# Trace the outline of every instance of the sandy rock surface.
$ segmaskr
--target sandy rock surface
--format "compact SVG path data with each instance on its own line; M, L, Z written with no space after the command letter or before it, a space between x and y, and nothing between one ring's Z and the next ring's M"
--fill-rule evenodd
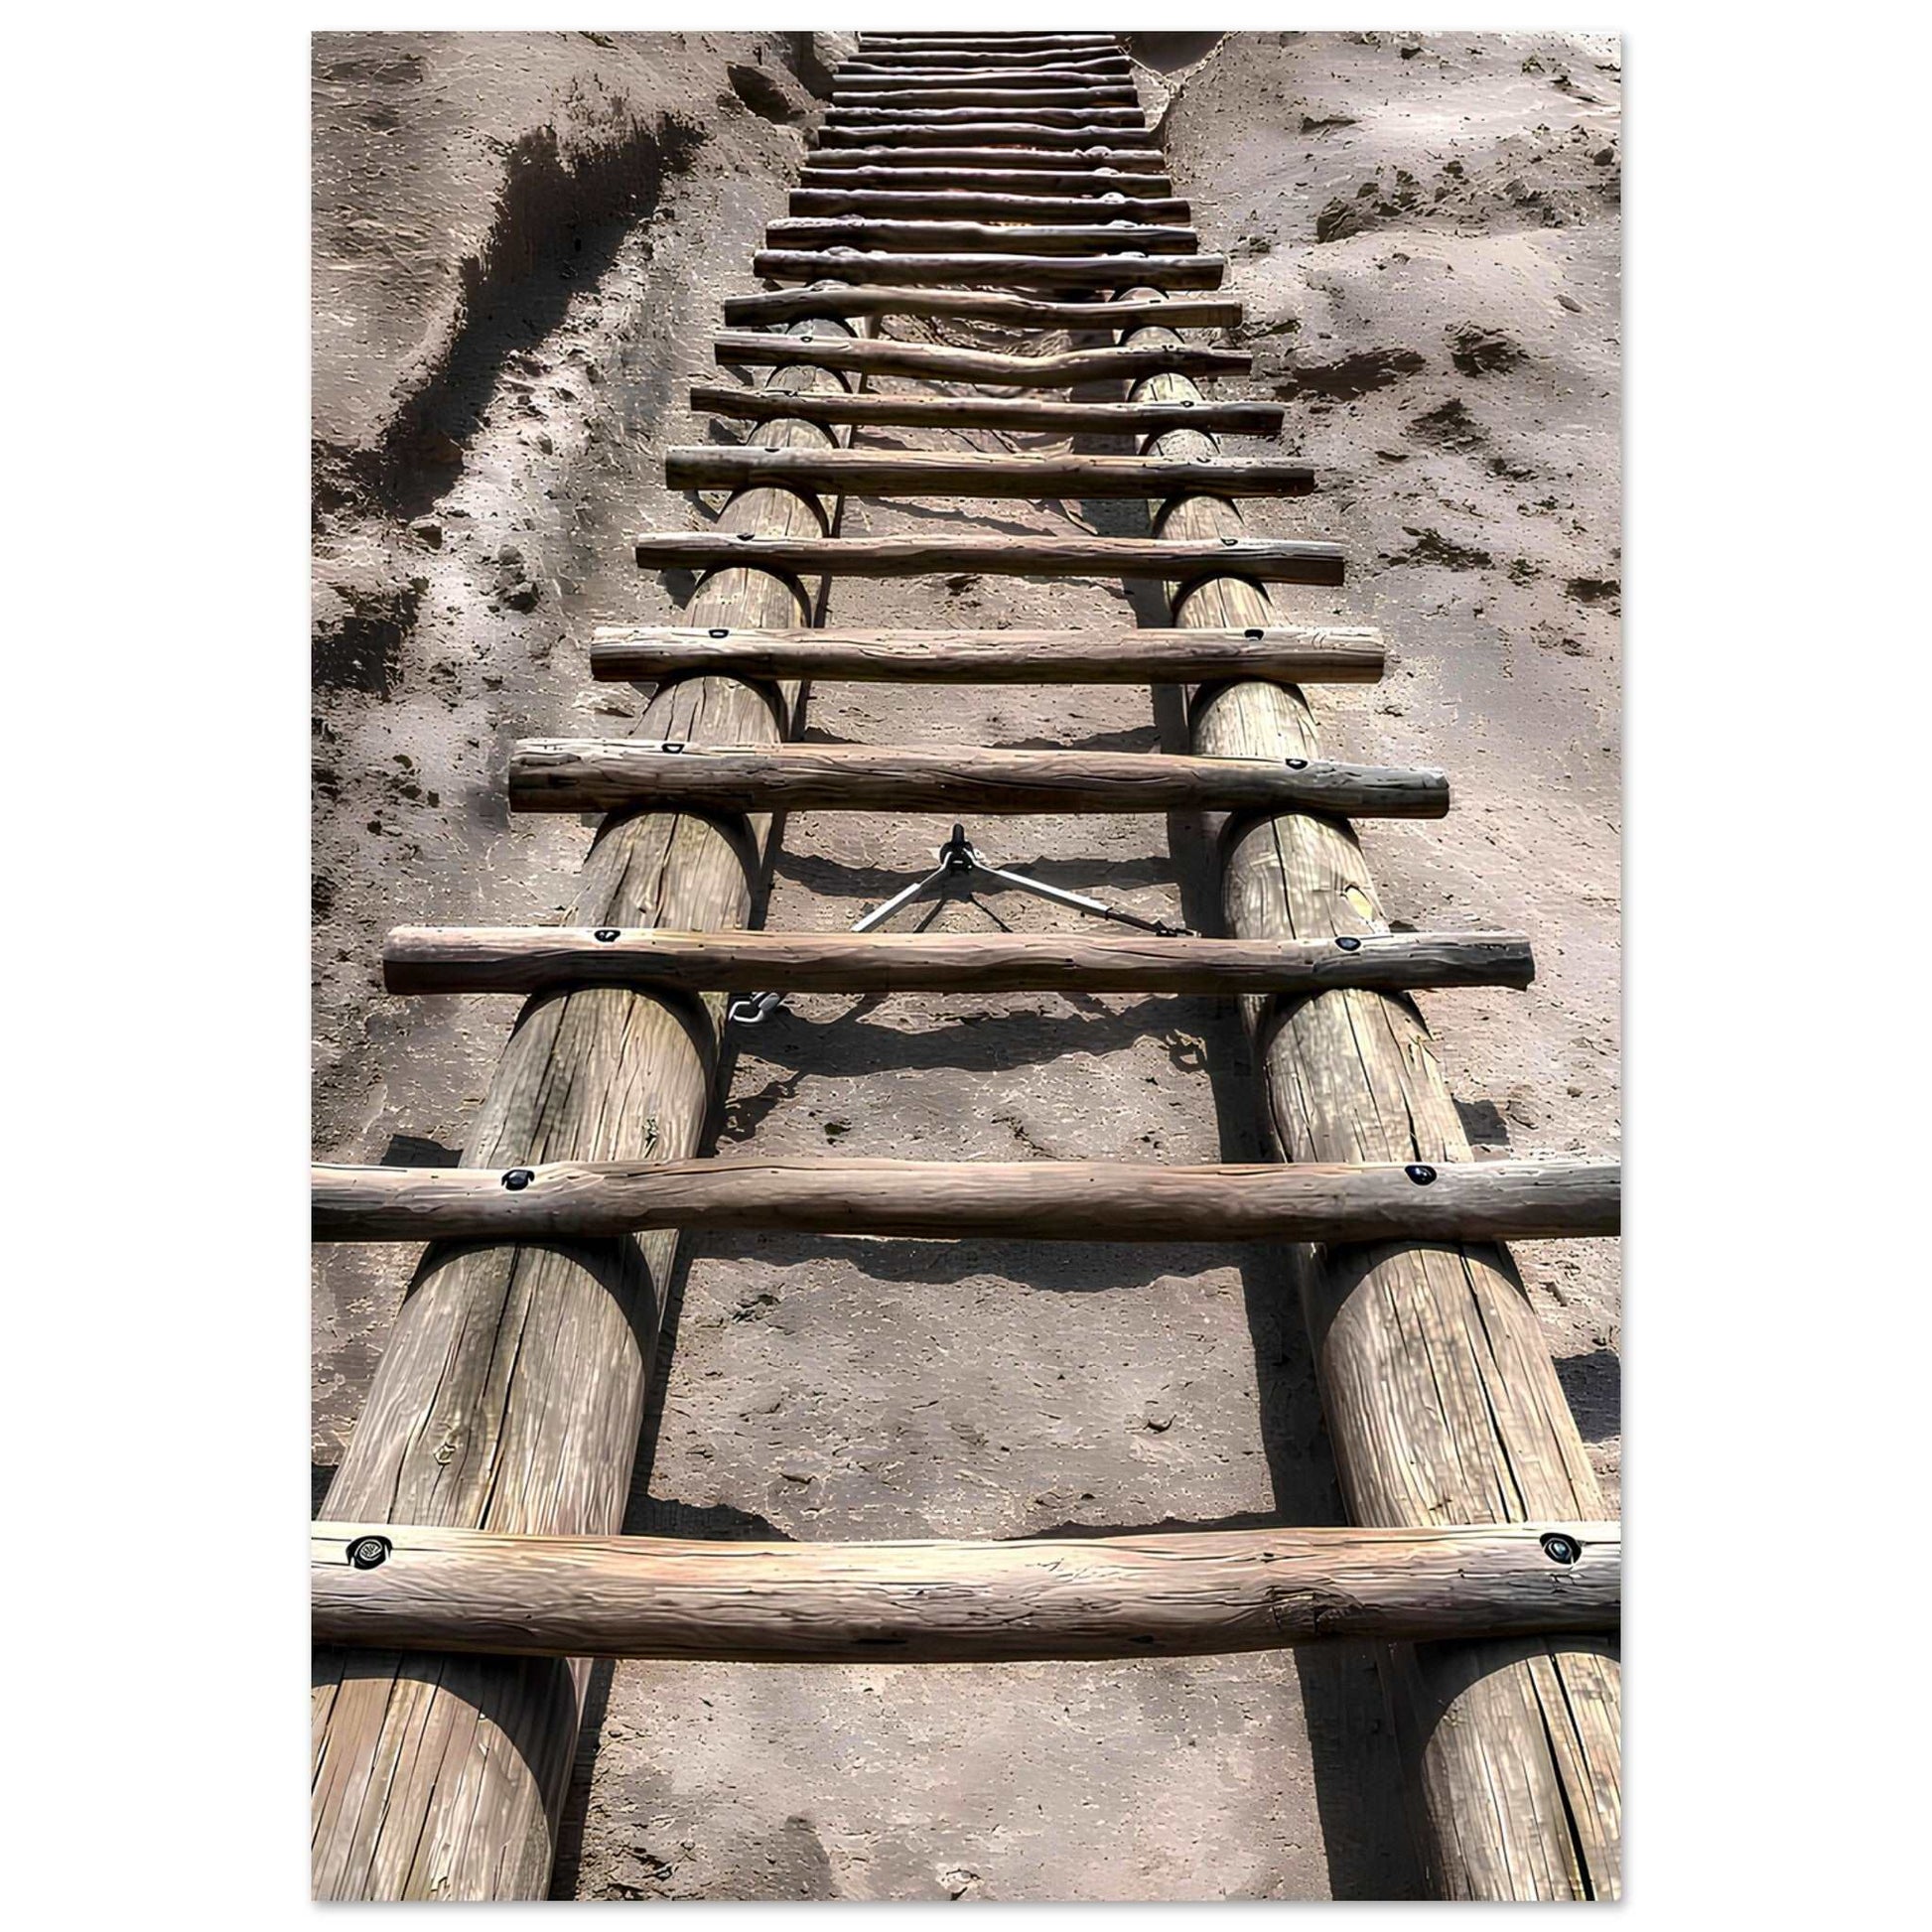
M828 36L325 36L318 44L317 1151L334 1159L453 1159L517 1007L508 999L389 1000L378 987L380 933L393 922L541 922L562 912L589 826L504 810L502 759L518 736L624 734L641 694L589 681L583 651L594 624L674 617L690 582L637 573L624 532L695 525L707 511L663 487L663 449L716 432L681 406L766 222L782 215ZM1206 248L1230 252L1256 373L1222 389L1290 399L1289 439L1321 473L1315 496L1248 507L1257 533L1334 536L1351 562L1345 593L1279 593L1284 609L1381 623L1395 652L1385 684L1314 698L1333 755L1447 766L1457 788L1448 821L1364 828L1384 899L1414 926L1521 926L1536 937L1541 977L1529 993L1422 995L1474 1142L1492 1152L1614 1149L1617 1051L1617 139L1615 44L1560 35L1135 37L1142 88ZM1404 1896L1418 1890L1372 1660L1352 1647L1249 1658L969 1669L630 1666L597 1672L557 1891L580 1897L1143 1898ZM836 1539L1335 1520L1340 1512L1297 1307L1279 1261L1248 1249L903 1243L749 1235L690 1242L628 1520L631 1531ZM1185 998L806 998L738 1039L717 1145L936 1158L1252 1159L1259 1153L1246 1045L1234 1012ZM1185 722L1172 694L826 686L811 695L807 735L824 739L1180 750ZM968 827L994 857L1148 913L1213 921L1198 823L1037 817ZM839 929L931 863L939 820L800 813L787 825L765 916L772 926ZM1158 602L1107 583L986 578L837 583L828 615L879 627L1159 621ZM1618 1447L1614 1249L1579 1242L1518 1250L1581 1425L1613 1490ZM408 1250L321 1250L316 1305L318 1467L338 1459L409 1275ZM1145 529L1140 504L851 502L845 531ZM1077 915L1008 893L940 910L939 927L1054 929Z

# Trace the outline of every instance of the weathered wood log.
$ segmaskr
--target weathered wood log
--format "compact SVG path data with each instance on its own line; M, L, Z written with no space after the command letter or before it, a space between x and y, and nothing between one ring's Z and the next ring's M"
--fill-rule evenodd
M1111 933L756 932L691 933L651 928L508 927L397 927L386 936L383 985L392 994L528 993L585 984L647 985L715 993L755 985L792 992L904 991L1131 991L1214 995L1315 992L1332 987L1369 986L1385 990L1528 985L1535 973L1529 940L1519 933L1391 933L1343 941L1254 941Z
M1086 49L1050 53L963 52L952 56L940 51L911 52L887 50L858 53L835 69L835 79L861 74L898 75L936 73L965 78L991 77L1010 73L1060 72L1132 74L1130 59L1118 50Z
M840 65L834 73L835 84L851 78L872 76L890 78L940 77L974 83L1010 77L1024 78L1040 74L1112 77L1132 77L1132 63L1122 54L1091 51L1058 55L960 55L955 61L942 55L908 55L886 53L859 56Z
M1010 323L1032 328L1106 331L1115 323L1128 328L1160 308L1173 311L1173 327L1216 328L1237 325L1243 317L1242 304L1225 298L1184 296L1147 305L1105 304L1090 300L1048 300L988 291L875 287L861 290L802 289L774 291L725 298L724 319L728 325L783 323L832 316L834 302L845 305L837 313L852 316L901 315L940 318L964 318L993 323Z
M328 1497L336 1514L516 1532L609 1533L622 1521L676 1236L669 1231L603 1244L467 1244L429 1250L403 1303ZM318 1897L543 1897L574 1751L587 1667L542 1661L321 1652L315 1675L313 1883ZM681 1158L694 1152L710 1106L720 1008L603 987L537 1000L519 1018L463 1154L467 1165L493 1168L528 1160ZM721 929L746 920L767 827L704 815L631 813L602 828L582 874L574 915L593 924L663 916L680 925ZM795 692L720 677L683 682L652 700L640 727L661 737L719 735L740 742L780 735L795 708ZM810 614L786 580L750 566L712 578L691 608L696 623L802 625ZM833 509L786 490L746 493L724 512L727 525L778 534L829 527ZM773 446L829 441L824 429L789 419L764 432ZM771 379L785 394L837 383L828 372L786 368Z
M1039 254L1086 254L1126 251L1188 255L1198 251L1198 238L1190 227L1110 221L1056 225L985 224L966 221L886 219L852 216L827 219L781 219L768 224L766 245L776 248L830 248L848 246L893 252L1016 252Z
M1004 815L1035 813L1104 814L1188 809L1233 811L1295 804L1313 811L1387 817L1441 817L1449 810L1449 781L1441 771L1227 758L968 747L784 744L731 748L635 740L522 740L512 750L508 772L509 803L517 810L614 810L650 801L753 813L790 809L953 812Z
M1037 222L1104 220L1120 217L1141 222L1187 221L1190 205L1173 197L1130 197L1113 190L1103 195L1042 195L937 189L920 190L860 188L793 189L788 198L789 212L794 216L893 215L938 219L981 217Z
M970 1662L1228 1653L1339 1639L1406 1639L1615 1629L1620 1615L1620 1527L1606 1522L1457 1530L1266 1529L1000 1543L725 1543L637 1537L532 1537L322 1521L312 1526L312 1621L320 1639L358 1645L534 1656L856 1663Z
M714 358L722 365L774 365L795 353L811 366L1035 388L1064 387L1116 379L1134 379L1171 367L1199 374L1247 372L1253 360L1249 350L1216 345L1163 345L1134 348L1110 346L1043 354L1016 354L921 343L805 336L803 347L792 347L801 338L751 332L726 332L714 340Z
M870 150L877 148L991 149L1006 166L1009 153L1049 150L1079 151L1091 158L1098 153L1143 150L1160 160L1152 132L1120 126L1057 126L1041 120L1007 122L983 118L961 123L924 123L901 116L886 120L821 126L812 158L822 164L827 154L841 148Z
M741 1156L675 1163L546 1164L502 1171L318 1166L312 1170L312 1230L315 1241L426 1241L436 1239L601 1239L650 1229L776 1231L935 1240L972 1239L1107 1242L1557 1239L1614 1234L1619 1224L1620 1172L1612 1165L1566 1161L1485 1162L1441 1170L1273 1164L1176 1168L1119 1163L939 1163L897 1160Z
M1601 1493L1518 1274L1503 1248L1397 1243L1330 1250L1298 1269L1344 1501L1356 1522L1385 1525L1603 1514ZM1614 1897L1620 1892L1620 1671L1605 1646L1523 1641L1395 1650L1386 1671L1397 1727L1422 1792L1423 1833L1436 1888L1449 1896L1497 1899ZM1266 1128L1285 1161L1372 1160L1449 1167L1472 1154L1425 1023L1411 1000L1353 989L1256 1009ZM1261 816L1232 829L1222 848L1226 929L1240 937L1367 935L1387 924L1358 842L1344 820L1293 812ZM1192 743L1201 753L1316 757L1320 746L1308 702L1293 687L1244 681L1214 687L1193 706ZM1269 625L1282 615L1254 583L1231 577L1196 582L1173 600L1176 626ZM1205 495L1169 506L1162 528L1195 537L1239 535L1243 521L1232 503ZM1136 393L1180 401L1198 393L1185 376L1158 375ZM1165 454L1213 455L1210 436L1164 437Z
M1144 114L1138 106L1048 106L1027 101L1015 105L932 107L897 104L887 106L828 106L819 133L829 129L864 129L887 124L916 125L944 130L960 126L1055 128L1112 139L1118 129L1138 134L1147 132Z
M1206 573L1235 572L1257 580L1334 586L1343 580L1340 546L1320 540L1251 538L1193 541L1107 537L952 536L877 538L771 538L727 532L651 532L633 539L637 564L647 569L729 569L738 559L798 575L817 575L835 567L844 574L887 577L968 571L1002 575L1154 578L1183 584Z
M1138 98L1133 85L1108 81L1009 79L995 85L932 84L902 80L871 81L856 77L836 82L830 101L834 110L851 107L978 109L1015 107L1067 109L1132 107L1139 119Z
M1115 35L1092 33L963 36L862 35L857 50L862 59L885 54L899 58L922 58L939 53L956 54L968 61L1033 58L1041 53L1056 55L1079 52L1118 56L1122 50Z
M998 147L845 146L815 150L807 155L800 181L806 186L830 179L850 179L855 171L895 175L907 186L927 185L921 178L939 171L964 172L989 186L998 186L1005 175L1050 176L1066 182L1116 181L1125 174L1147 182L1149 192L1170 193L1173 185L1159 150L1096 143L1070 153L1063 144L1025 148Z
M1041 287L1118 288L1132 283L1174 289L1214 289L1221 284L1226 258L1207 254L1154 257L1132 251L1088 256L962 254L863 253L845 249L809 250L765 249L754 256L754 273L768 280L808 282L831 276L861 284L949 285L1018 285Z
M768 484L832 489L863 498L930 496L1056 498L1163 497L1182 490L1210 490L1229 496L1282 496L1306 494L1314 487L1314 472L1307 465L1269 460L1230 460L1202 463L1123 456L1012 456L940 451L764 452L755 447L705 445L673 448L666 453L666 476L673 488L716 490Z
M860 395L824 393L799 398L795 413L817 423L883 426L919 426L955 430L986 428L1018 432L1064 431L1072 435L1131 437L1199 423L1225 433L1264 437L1278 435L1286 412L1282 404L1257 402L1202 402L1177 405L1082 402L918 393ZM766 420L777 408L764 391L695 383L688 393L692 410L755 421Z
M1236 631L1085 630L857 630L840 626L783 632L651 626L608 626L597 629L588 656L596 680L641 682L709 671L757 679L953 684L1028 684L1203 683L1234 676L1262 676L1302 683L1368 683L1382 677L1386 656L1381 634L1372 628L1277 625Z

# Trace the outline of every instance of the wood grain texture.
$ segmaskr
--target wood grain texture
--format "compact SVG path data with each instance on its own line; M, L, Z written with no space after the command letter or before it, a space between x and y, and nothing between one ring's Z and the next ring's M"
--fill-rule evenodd
M864 253L843 249L764 249L754 256L753 273L767 280L808 282L830 276L858 283L938 286L978 284L1023 287L1120 288L1131 282L1158 288L1210 289L1219 287L1225 267L1223 256L1201 254L1159 257L1124 251L1113 254L1060 256L1019 254Z
M983 36L930 35L862 35L858 44L858 58L871 59L882 54L904 59L923 59L942 54L972 62L1038 58L1042 53L1057 57L1077 52L1118 56L1121 48L1115 35L1095 33L1066 33L1023 35Z
M774 248L830 248L846 246L904 252L1007 252L1081 255L1131 250L1159 254L1192 254L1198 251L1198 237L1190 226L1136 223L1125 219L1060 224L981 223L967 220L899 219L857 215L828 218L782 218L767 225L766 244Z
M526 994L563 985L647 984L705 991L775 988L791 991L1149 991L1208 994L1306 993L1340 986L1378 987L1528 986L1535 972L1529 940L1519 933L1385 933L1350 942L1256 941L1062 930L1049 933L811 932L675 932L661 928L506 927L396 927L388 933L383 955L384 987L395 994L505 992Z
M833 108L861 107L981 109L1010 107L1070 109L1137 106L1137 96L1132 85L1102 79L1010 77L982 84L950 84L854 76L838 80L830 97Z
M1295 803L1315 811L1389 817L1441 817L1449 808L1448 780L1441 771L1376 767L1309 760L1299 768L1279 759L929 746L821 745L674 746L633 740L523 740L512 749L508 771L509 803L517 810L612 811L656 799L709 810L763 812L790 809L964 812L999 815L1044 812L1099 814L1186 809L1241 810Z
M710 669L742 677L950 684L1035 684L1200 683L1231 676L1258 676L1311 683L1374 683L1385 671L1385 649L1379 632L1368 628L1307 625L1236 631L1081 630L867 630L828 625L824 629L782 632L650 626L604 626L596 631L588 653L592 675L599 681L650 681Z
M982 148L1003 156L1009 151L1077 150L1092 156L1095 150L1143 150L1154 155L1154 134L1138 129L1111 125L1058 126L1041 119L1008 121L986 118L991 110L976 110L978 118L963 122L925 122L901 115L851 125L830 124L820 128L812 157L820 162L827 153L838 148L927 147L951 150Z
M933 219L989 218L1031 222L1087 221L1118 217L1139 222L1187 221L1190 210L1188 203L1175 197L1121 194L1118 190L1086 194L1002 192L941 187L920 189L868 187L793 189L788 196L788 210L793 216L888 215Z
M665 453L666 478L674 488L716 490L768 484L832 491L862 498L948 496L970 498L1085 499L1166 496L1184 490L1208 490L1227 496L1286 496L1306 494L1315 486L1314 474L1307 465L1263 458L1196 462L1123 456L1003 456L973 452L863 450L832 452L763 452L754 447L676 446Z
M1383 1243L1311 1256L1299 1272L1343 1497L1356 1522L1383 1525L1601 1515L1603 1498L1509 1254L1498 1246ZM1416 1775L1433 1883L1445 1896L1488 1899L1612 1898L1620 1893L1619 1670L1608 1645L1528 1641L1395 1650L1386 1668L1396 1720ZM1352 989L1255 1009L1268 1134L1284 1160L1463 1164L1473 1156L1423 1019L1408 999ZM1286 811L1236 827L1223 847L1225 926L1234 936L1315 938L1382 931L1388 923L1356 838L1341 819ZM1244 680L1212 689L1193 707L1192 742L1200 754L1315 758L1320 749L1312 715L1299 690ZM1196 583L1173 600L1173 623L1214 628L1279 621L1284 615L1255 583L1231 577ZM1239 534L1240 511L1219 498L1197 497L1169 506L1162 529L1197 537ZM1157 375L1136 393L1177 399L1194 391L1186 376ZM1186 434L1160 439L1169 454L1212 454L1212 438Z
M1214 1654L1325 1640L1614 1629L1620 1614L1621 1538L1613 1522L1455 1530L1272 1529L1004 1542L724 1543L650 1537L519 1537L450 1529L320 1521L311 1532L312 1606L317 1635L337 1642L549 1656L817 1662L970 1662ZM356 1569L347 1553L371 1535L390 1546L384 1562ZM1551 1560L1544 1537L1571 1538L1582 1554L1571 1564Z
M1122 106L1089 103L1073 106L1050 105L1025 98L1018 103L1003 101L988 105L946 106L913 104L897 101L882 106L832 104L825 110L820 130L847 128L865 129L884 123L898 123L946 129L962 125L982 125L1001 128L1017 125L1063 129L1113 138L1118 132L1147 137L1145 117L1137 104Z
M1131 76L1131 62L1118 51L1087 50L1017 54L982 51L947 54L943 49L917 53L885 50L855 55L836 69L835 83L864 76L895 78L940 78L989 83L1005 76L1027 78L1038 75Z
M435 1246L424 1255L328 1496L336 1514L517 1533L604 1534L621 1525L677 1236L668 1231L599 1243ZM544 1896L575 1740L587 1668L582 1663L323 1650L315 1661L313 1883L317 1897L481 1899ZM710 1103L719 1008L623 988L593 988L532 1000L512 1033L463 1154L467 1166L692 1155ZM575 918L720 929L745 922L767 824L673 812L630 814L603 826L578 884ZM779 736L797 694L718 676L681 682L651 701L640 730L746 743ZM786 580L749 566L712 578L691 607L694 621L753 626L804 624L810 614ZM833 510L785 489L740 495L725 513L725 526L784 535L827 528ZM792 419L762 432L771 447L829 443L826 430ZM771 377L772 390L791 395L838 382L824 371L786 368Z
M749 536L728 532L648 532L633 539L635 559L641 568L707 571L747 563L803 575L817 575L834 568L849 575L887 577L969 571L999 575L1151 578L1186 583L1207 573L1236 572L1256 580L1334 586L1342 581L1342 557L1339 547L1326 541L1265 538L1151 539L1115 537L954 536L833 539Z
M795 407L807 420L831 424L1035 431L1056 430L1085 435L1142 435L1198 423L1231 434L1270 436L1278 434L1286 414L1283 404L1262 402L1103 403L923 394L853 395L833 390L798 398ZM688 394L692 410L762 421L785 408L765 391L695 383Z
M1145 182L1151 192L1172 193L1164 158L1158 150L1126 147L1100 142L1088 143L1071 153L1064 142L1026 147L937 146L929 143L907 146L887 143L866 146L846 144L813 150L806 157L801 179L804 184L847 179L856 171L896 175L907 185L929 185L920 178L936 172L966 172L972 180L993 186L1004 176L1052 176L1068 181L1119 181L1123 176Z
M842 300L848 306L837 313L870 316L896 315L966 319L1043 329L1102 332L1148 320L1162 304L1110 305L1090 300L1055 300L969 289L929 289L882 286L847 292L816 288L773 291L726 298L723 318L728 325L788 323L833 315L832 303ZM1173 327L1223 328L1238 325L1244 313L1240 302L1215 297L1177 296L1170 299Z
M792 348L792 338L759 332L727 331L714 339L714 358L722 365L761 366L796 353L806 365L855 372L897 373L936 380L962 380L1033 389L1070 387L1089 382L1134 379L1169 368L1199 374L1248 371L1253 356L1246 349L1185 344L1150 345L1144 348L1106 346L1039 354L998 352L911 342L812 340Z
M1620 1173L1610 1164L1534 1160L1470 1164L1438 1171L1426 1181L1406 1167L1295 1164L1172 1168L1118 1163L964 1163L745 1156L671 1163L550 1163L501 1171L322 1166L312 1169L312 1235L318 1241L471 1239L605 1239L649 1228L765 1230L924 1239L1358 1242L1376 1240L1548 1239L1616 1233L1620 1214Z

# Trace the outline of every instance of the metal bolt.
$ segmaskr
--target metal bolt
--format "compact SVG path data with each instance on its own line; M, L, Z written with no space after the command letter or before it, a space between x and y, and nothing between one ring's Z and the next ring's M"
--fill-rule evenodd
M744 541L751 541L755 540L756 532L736 532L737 540Z
M1285 763L1288 768L1295 770L1305 769L1309 762L1308 759L1291 757L1285 759Z
M534 1172L527 1168L517 1168L503 1173L501 1184L509 1191L520 1191L532 1183L535 1177Z
M711 638L722 639L729 636L730 632L729 627L711 627L708 634Z
M1236 547L1239 541L1237 538L1225 535L1220 538L1221 543L1226 547Z
M1247 627L1244 632L1244 637L1249 640L1261 640L1265 633L1262 627Z
M1404 1172L1411 1180L1419 1185L1429 1185L1438 1178L1437 1169L1427 1164L1416 1163L1405 1166Z
M1334 940L1337 947L1345 952L1353 953L1360 949L1361 941L1358 937L1350 935L1337 935Z
M1579 1561L1583 1552L1581 1544L1575 1539L1562 1533L1546 1533L1540 1539L1543 1550L1553 1563L1564 1566L1574 1565Z
M348 1545L347 1556L351 1567L363 1571L371 1570L383 1564L391 1553L392 1545L387 1538L373 1535L356 1539Z
M683 753L686 741L665 741L660 744L660 752L665 755L677 755Z
M601 943L611 943L617 941L621 935L620 928L597 928L593 935L594 939Z

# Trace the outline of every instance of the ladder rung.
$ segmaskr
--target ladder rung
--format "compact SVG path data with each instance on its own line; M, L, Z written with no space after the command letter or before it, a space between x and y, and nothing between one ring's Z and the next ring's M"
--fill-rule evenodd
M1164 193L1173 191L1161 152L1102 144L1085 146L1077 154L1038 148L1018 149L973 147L897 147L892 144L815 150L805 158L802 181L811 186L814 175L848 178L852 170L925 175L935 170L965 171L990 184L1013 172L1036 171L1068 179L1117 180L1124 174L1159 182Z
M918 58L941 52L957 51L971 59L1032 56L1042 52L1055 54L1077 50L1116 55L1122 52L1117 36L1111 34L1076 32L967 36L942 34L922 35L888 34L860 36L857 53L864 59L876 52Z
M1021 254L866 253L843 249L811 250L763 249L754 256L754 273L768 280L809 282L825 278L860 283L898 283L915 285L992 284L1094 288L1146 287L1194 290L1219 288L1226 265L1225 256L1207 254L1152 256L1131 251L1087 256L1025 255Z
M854 216L828 219L781 219L768 224L767 245L773 248L827 249L847 246L892 252L994 252L1071 255L1130 251L1182 255L1198 252L1198 237L1190 227L1102 222L1061 225L986 224L965 221L882 219Z
M726 1661L947 1662L1229 1653L1331 1639L1407 1641L1611 1630L1619 1622L1621 1528L1612 1522L1405 1529L1258 1529L1008 1542L756 1543L614 1537L539 1537L457 1529L324 1522L312 1525L312 1630L315 1641L391 1649Z
M384 986L392 994L530 993L562 986L602 985L673 987L704 993L759 988L789 992L1138 992L1196 995L1312 994L1344 987L1386 991L1478 986L1526 987L1535 976L1530 942L1524 935L1498 932L1366 934L1322 941L1253 940L1102 933L773 932L508 926L504 927L397 927L387 935L383 954Z
M978 125L1001 129L1017 127L1060 129L1111 138L1121 131L1134 136L1146 133L1145 115L1138 106L1048 106L1026 101L1016 104L984 106L920 106L898 103L884 106L834 105L827 107L821 129L855 129L862 132L884 124L903 124L946 131L959 126Z
M1188 460L1125 456L1009 456L948 451L810 450L703 445L672 448L666 455L666 480L677 489L718 489L778 486L871 498L951 495L973 498L1009 497L1161 498L1181 494L1278 497L1305 494L1315 486L1310 466L1270 460Z
M1248 676L1292 683L1365 683L1379 680L1386 664L1383 638L1374 628L1261 625L1247 629L932 630L759 629L614 626L597 630L589 655L593 678L606 681L656 681L691 672L773 680L828 680L938 684L1077 684L1201 683Z
M897 215L936 218L992 217L1020 221L1078 221L1121 216L1138 221L1188 220L1189 203L1177 198L1133 198L1112 190L1103 195L1035 195L938 189L920 192L876 188L797 189L789 193L788 207L792 216Z
M1010 122L980 119L965 123L927 123L901 117L856 125L831 125L820 128L812 158L819 161L830 150L886 147L963 149L993 149L998 160L1009 152L1075 150L1090 155L1097 150L1142 151L1159 166L1164 163L1152 132L1117 126L1062 127L1039 121Z
M1136 88L1126 82L1063 77L1037 80L1011 79L993 84L932 83L902 79L876 80L859 77L836 80L830 102L834 109L856 108L941 108L958 109L1019 108L1031 112L1041 109L1138 108Z
M728 331L714 340L714 358L722 365L803 365L857 372L881 372L1035 388L1067 387L1110 379L1135 380L1158 373L1211 374L1247 372L1253 359L1248 349L1186 344L1116 345L1032 355L954 347L950 345L833 335L804 337Z
M921 426L955 430L981 428L1027 431L1058 430L1081 435L1142 435L1180 429L1259 436L1278 436L1286 413L1278 403L1167 401L1103 403L931 394L866 394L790 391L694 384L688 395L693 410L754 421L792 419L828 425Z
M941 318L957 317L1042 329L1113 331L1151 324L1176 329L1229 327L1242 321L1243 305L1234 299L1183 295L1161 300L1129 300L1107 303L1085 300L1056 301L982 290L874 287L862 289L796 289L728 297L723 305L726 324L784 324L801 320L897 315Z
M1148 578L1183 584L1205 576L1243 576L1259 581L1334 587L1343 581L1343 554L1339 546L1325 541L1263 538L1169 540L1154 538L1009 536L821 538L761 537L715 533L654 532L634 538L636 563L647 569L760 567L798 575L904 576L962 572L1040 577L1073 576Z
M1338 816L1441 817L1449 809L1447 776L1431 768L1400 769L1311 760L1298 766L1286 761L1170 755L962 747L782 744L734 747L635 740L527 740L514 746L508 771L509 803L516 810L609 811L648 802L750 812L803 809L1002 815L1300 808Z
M835 69L835 83L847 76L917 77L936 75L973 81L1050 73L1131 75L1133 66L1124 53L1070 50L1057 54L963 54L949 57L942 53L911 55L886 52L856 55Z

